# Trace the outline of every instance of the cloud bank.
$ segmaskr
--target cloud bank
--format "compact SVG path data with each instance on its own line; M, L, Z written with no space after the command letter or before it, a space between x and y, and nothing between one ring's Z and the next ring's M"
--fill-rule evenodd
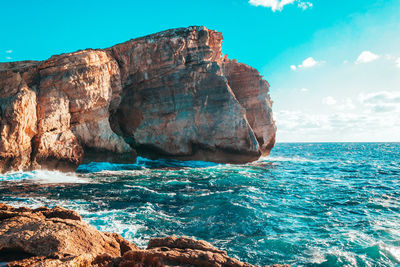
M328 136L330 141L399 141L400 123L400 90L398 91L381 91L373 93L364 94L360 94L353 99L349 98L337 99L331 96L323 98L322 101L326 106L327 112L315 113L305 110L295 110L285 109L274 112L274 116L277 123L278 131L278 141L287 141L293 140L305 142L320 141L326 141ZM366 131L370 134L365 135Z

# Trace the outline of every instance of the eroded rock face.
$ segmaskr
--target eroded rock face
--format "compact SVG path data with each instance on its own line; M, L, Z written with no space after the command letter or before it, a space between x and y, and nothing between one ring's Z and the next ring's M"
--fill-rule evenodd
M37 134L37 114L36 110L37 102L36 89L34 85L36 79L37 69L37 62L29 62L7 63L0 64L0 91L1 95L0 102L0 171L4 171L29 168L31 164L31 160L30 156L32 151L31 139Z
M122 267L135 266L214 266L249 267L254 266L228 256L226 252L216 248L207 242L195 240L185 237L179 237L174 236L162 238L155 238L150 240L147 249L143 250L116 234L99 232L81 220L80 216L76 212L59 207L51 209L44 207L35 209L23 208L16 208L0 203L0 263L5 262L10 266L40 266L44 267L55 266L118 266ZM288 265L274 265L283 267Z
M0 91L4 97L0 98L1 115L0 126L1 135L0 144L0 171L36 169L45 168L72 171L83 162L93 160L127 162L135 162L136 154L133 148L125 142L123 138L112 131L109 121L109 109L120 102L121 85L119 68L115 60L104 51L90 50L85 50L72 53L55 56L43 62L20 62L0 64Z
M135 159L133 150L123 139L112 131L108 120L110 103L119 102L118 95L121 91L119 68L115 60L103 51L87 50L53 57L39 65L40 80L38 98L38 129L40 134L36 137L37 149L34 156L33 163L42 166L48 165L54 157L57 161L68 162L73 168L83 162L86 150L94 150L100 152L109 152L122 155L132 154L131 160ZM49 166L54 169L58 166Z
M146 156L205 160L219 162L241 163L256 160L262 155L267 155L274 144L276 128L272 116L271 101L268 93L269 85L255 69L222 56L222 34L203 27L190 27L170 30L129 41L104 50L86 50L55 56L43 62L26 61L0 64L0 132L0 171L35 169L40 168L73 170L84 161L104 161L135 162L135 150Z
M88 266L99 255L106 253L112 257L120 257L128 250L135 249L139 249L137 246L123 239L119 235L100 232L86 223L82 221L80 216L76 212L58 207L51 209L44 207L36 209L22 208L15 208L0 203L0 261L9 261L11 266ZM6 259L9 254L14 255L15 258ZM16 260L21 262L13 262Z
M268 92L268 83L261 78L257 71L242 63L237 70L234 65L240 65L222 58L222 34L202 27L191 27L168 31L134 40L115 46L109 49L121 68L121 79L123 87L122 102L112 117L112 123L115 131L130 139L139 152L151 155L187 159L207 160L217 162L241 163L256 160L262 155L267 155L274 143L275 129Z
M275 139L276 127L272 115L272 101L269 95L269 85L267 81L263 80L258 71L250 66L225 58L222 64L225 75L231 88L239 102L246 110L246 117L248 122L255 134L259 145L259 148L263 156L268 155L275 143Z

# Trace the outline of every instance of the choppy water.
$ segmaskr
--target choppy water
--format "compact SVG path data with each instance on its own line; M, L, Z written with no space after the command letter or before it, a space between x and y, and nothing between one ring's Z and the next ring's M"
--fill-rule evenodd
M400 143L325 143L320 144L277 144L270 157L245 165L225 165L201 162L153 161L140 158L137 164L125 165L98 163L81 166L77 174L66 174L42 171L14 173L0 176L0 201L15 205L26 205L34 207L45 205L60 205L78 211L85 220L101 230L120 233L126 238L145 247L149 238L174 234L190 236L208 241L220 248L228 251L229 255L254 264L290 263L294 266L400 266Z

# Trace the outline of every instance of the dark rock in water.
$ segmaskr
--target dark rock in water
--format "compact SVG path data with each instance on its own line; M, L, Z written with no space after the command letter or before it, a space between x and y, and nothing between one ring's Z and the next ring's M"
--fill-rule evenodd
M28 61L5 63L0 64L0 171L36 169L40 168L66 170L73 170L84 161L135 162L136 151L145 156L201 160L218 162L241 163L257 160L261 155L267 155L274 145L276 128L272 117L271 102L268 92L269 86L255 69L222 56L222 34L203 27L190 27L169 30L133 40L102 50L89 49L55 56L43 62Z
M204 241L199 241L184 237L171 237L151 239L146 250L142 250L134 244L124 239L120 235L100 232L81 220L81 218L76 212L59 207L51 209L44 207L36 209L23 208L16 208L0 203L0 263L4 262L11 266L130 266L226 266L249 267L253 265L228 257L226 252L218 249Z

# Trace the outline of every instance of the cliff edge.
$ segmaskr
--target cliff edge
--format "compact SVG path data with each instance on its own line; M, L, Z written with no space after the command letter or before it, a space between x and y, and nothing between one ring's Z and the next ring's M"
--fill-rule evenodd
M128 41L106 49L89 49L54 56L44 61L28 61L0 63L0 171L40 169L74 170L81 162L104 161L126 163L135 162L136 152L147 157L162 157L186 160L192 159L228 163L243 163L256 160L263 155L267 155L274 145L276 129L272 115L272 102L268 93L269 85L254 68L222 56L222 34L204 27L193 27L173 29Z

